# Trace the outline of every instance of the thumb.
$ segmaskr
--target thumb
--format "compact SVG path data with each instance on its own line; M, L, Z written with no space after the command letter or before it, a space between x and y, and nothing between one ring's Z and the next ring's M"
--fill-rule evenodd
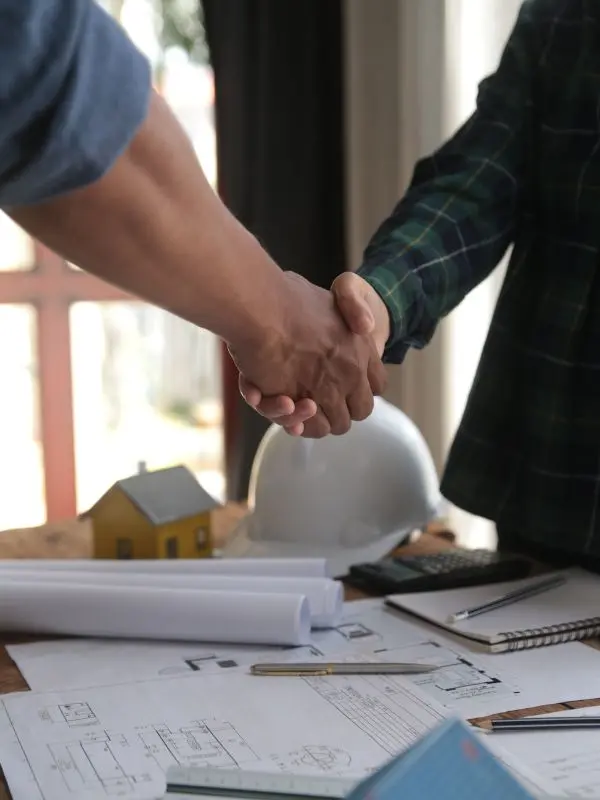
M262 401L262 394L260 390L250 382L246 380L244 376L240 373L238 377L238 386L240 394L248 405L256 410Z
M368 302L365 282L357 275L351 272L344 272L334 280L331 287L338 309L352 332L361 335L371 334L374 330L375 320Z

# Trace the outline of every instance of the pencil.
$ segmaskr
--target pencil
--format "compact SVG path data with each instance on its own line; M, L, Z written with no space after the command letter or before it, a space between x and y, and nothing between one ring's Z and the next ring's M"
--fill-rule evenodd
M568 716L546 717L540 716L516 719L504 719L486 720L478 724L482 729L493 732L505 732L553 730L600 729L600 716Z
M530 584L489 601L480 605L461 610L450 615L447 619L447 623L450 624L465 620L478 615L486 613L529 598L541 593L562 585L566 582L566 577L562 575L554 575L549 578Z

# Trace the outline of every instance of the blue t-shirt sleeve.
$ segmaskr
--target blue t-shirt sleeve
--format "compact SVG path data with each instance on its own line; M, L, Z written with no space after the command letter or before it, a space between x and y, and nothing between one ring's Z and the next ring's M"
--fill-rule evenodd
M0 207L36 203L92 183L106 173L128 145L146 116L151 88L150 65L116 21L93 0L0 0Z

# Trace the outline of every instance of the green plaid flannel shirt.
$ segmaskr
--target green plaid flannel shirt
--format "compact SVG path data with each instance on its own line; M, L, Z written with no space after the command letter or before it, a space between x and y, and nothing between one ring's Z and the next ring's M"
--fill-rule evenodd
M390 312L392 331L384 356L386 362L401 363L409 347L422 348L431 338L439 320L492 271L512 244L512 255L461 424L455 438L442 481L442 493L457 506L496 522L498 531L516 531L530 543L590 557L600 556L600 2L596 0L525 0L496 72L480 84L476 112L440 150L417 164L409 190L368 244L359 272L380 293Z

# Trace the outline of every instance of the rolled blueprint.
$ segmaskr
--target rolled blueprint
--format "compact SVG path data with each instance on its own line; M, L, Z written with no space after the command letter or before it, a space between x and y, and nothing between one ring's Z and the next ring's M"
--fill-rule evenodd
M173 574L169 575L140 573L128 574L113 572L94 572L90 573L83 571L31 570L11 570L9 574L1 574L0 580L13 580L39 583L48 582L68 584L75 582L89 585L170 588L222 591L230 593L245 592L276 594L294 594L306 595L308 602L312 628L332 628L340 623L342 615L344 594L341 582L326 578L311 578L252 576Z
M310 643L310 609L305 595L218 591L114 585L109 586L69 583L0 580L0 630L39 634L71 635L97 637L225 643L236 644L301 645Z
M282 577L330 577L327 560L323 558L200 558L196 559L129 559L125 560L111 559L0 559L0 570L25 569L65 570L106 571L174 574L241 575L252 575Z
M314 629L335 627L341 620L343 608L343 587L341 582L326 578L287 578L264 576L251 576L174 574L170 575L138 573L125 575L112 572L95 572L91 573L53 570L44 572L32 570L28 571L14 571L7 576L6 580L20 580L36 582L83 583L88 585L121 586L206 590L232 593L247 592L262 594L284 594L305 595L308 601L311 625Z

